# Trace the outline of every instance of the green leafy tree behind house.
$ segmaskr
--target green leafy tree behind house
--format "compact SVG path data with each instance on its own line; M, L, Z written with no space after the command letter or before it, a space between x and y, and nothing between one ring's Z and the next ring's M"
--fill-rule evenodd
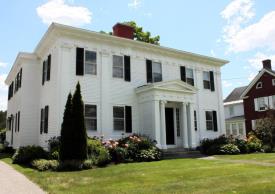
M0 111L0 129L5 129L6 127L6 117L7 111Z
M137 25L136 22L132 21L127 21L129 22L124 22L122 23L133 27L134 29L134 40L140 41L152 44L159 45L160 45L159 40L160 42L160 36L158 35L154 37L153 37L149 31L143 31L143 28ZM100 31L100 33L112 35L112 32L107 33L104 31Z
M73 160L77 160L84 161L87 157L87 136L85 127L84 116L84 107L82 99L81 92L80 84L78 82L74 93L73 98L70 93L68 96L63 118L61 133L60 160L62 161Z

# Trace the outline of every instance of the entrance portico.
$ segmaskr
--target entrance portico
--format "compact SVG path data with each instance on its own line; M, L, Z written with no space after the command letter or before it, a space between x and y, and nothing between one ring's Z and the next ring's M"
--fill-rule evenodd
M154 83L143 86L136 89L136 92L138 96L139 106L139 114L142 134L143 133L150 136L157 141L158 147L162 149L181 147L182 148L195 148L197 144L196 141L196 136L194 128L194 107L196 88L180 80L173 80L170 81Z

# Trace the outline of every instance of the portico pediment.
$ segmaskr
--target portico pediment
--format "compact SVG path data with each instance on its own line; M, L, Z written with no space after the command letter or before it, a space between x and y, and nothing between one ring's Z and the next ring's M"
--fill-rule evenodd
M180 80L174 80L170 81L166 81L154 83L152 83L136 88L136 92L137 94L152 91L166 91L184 93L189 93L193 94L197 92L197 88L186 83Z

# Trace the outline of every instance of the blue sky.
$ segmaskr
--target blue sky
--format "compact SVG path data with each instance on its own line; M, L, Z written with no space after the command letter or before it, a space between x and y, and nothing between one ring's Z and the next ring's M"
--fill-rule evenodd
M154 35L161 35L160 44L164 46L229 60L231 62L222 68L223 93L224 97L235 87L246 85L257 73L260 69L262 60L268 58L272 59L275 65L275 0L213 0L209 1L199 0L120 0L113 1L107 0L38 0L34 1L28 0L1 1L0 14L1 33L0 40L0 109L6 109L7 99L7 88L4 83L4 81L19 51L32 52L52 21L66 24L96 31L111 31L112 27L116 22L120 22L134 20L138 25L143 26L144 30L149 31Z

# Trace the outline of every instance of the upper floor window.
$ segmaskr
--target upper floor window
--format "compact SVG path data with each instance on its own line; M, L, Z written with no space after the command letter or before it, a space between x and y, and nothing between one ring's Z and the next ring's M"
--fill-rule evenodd
M256 89L258 89L262 88L263 85L262 82L258 82L256 86Z
M85 53L85 74L89 74L96 75L97 73L97 59L96 52L86 50Z
M206 71L203 71L203 85L204 89L210 89L211 91L215 91L214 76L214 75L213 71L208 71L210 72Z
M18 91L19 89L20 87L21 89L22 77L22 67L19 72L17 74L15 79L15 83L14 81L15 85L14 92Z
M193 86L194 86L194 78L193 69L189 68L184 67L186 66L181 66L180 68L181 80Z
M12 98L13 96L13 94L14 90L13 92L14 88L14 82L12 82L9 87L8 92L8 100Z
M43 61L42 74L42 84L43 86L45 81L49 81L50 79L51 63L51 55L48 55L47 59Z
M97 109L96 105L85 105L85 125L87 130L90 131L97 131Z
M275 79L272 79L272 85L275 86Z
M123 57L121 56L113 55L113 77L116 78L123 78L124 76L124 66Z
M259 97L261 98L256 98L255 101L255 111L262 110L266 110L268 107L268 97Z
M154 62L150 60L146 60L147 77L147 82L150 83L158 82L162 81L162 66L160 62Z
M229 107L229 112L230 116L233 116L234 114L234 107L232 106Z

